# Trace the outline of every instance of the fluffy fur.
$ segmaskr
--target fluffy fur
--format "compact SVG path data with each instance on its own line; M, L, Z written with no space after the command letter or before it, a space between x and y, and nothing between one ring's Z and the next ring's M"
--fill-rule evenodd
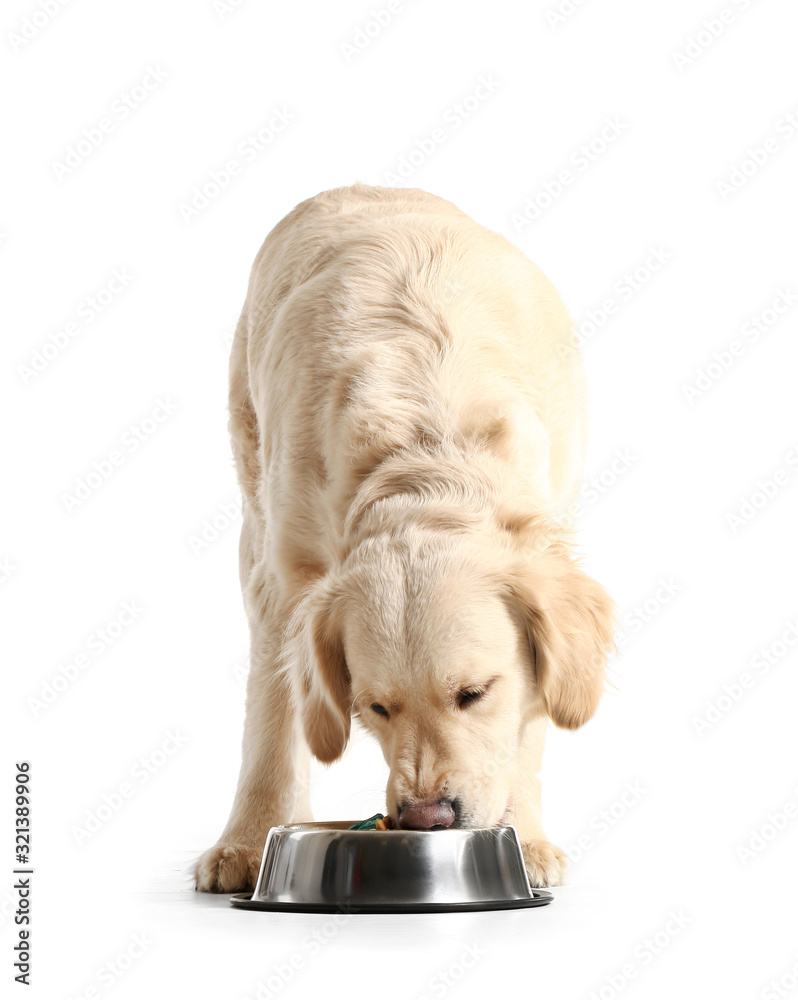
M564 874L565 858L546 838L541 824L539 772L547 720L572 729L591 718L603 691L605 661L612 644L612 603L602 588L576 566L561 514L580 490L585 440L585 386L571 322L557 294L539 270L506 240L473 222L450 203L424 192L357 186L325 192L301 204L271 231L256 259L232 351L230 374L230 430L244 502L239 571L252 636L242 766L232 812L218 843L197 860L196 881L201 890L231 892L253 887L267 830L275 824L309 819L308 750L325 763L338 759L346 747L353 713L378 740L390 768L386 807L395 822L401 805L444 798L455 803L460 826L513 823L519 831L532 884L555 885Z

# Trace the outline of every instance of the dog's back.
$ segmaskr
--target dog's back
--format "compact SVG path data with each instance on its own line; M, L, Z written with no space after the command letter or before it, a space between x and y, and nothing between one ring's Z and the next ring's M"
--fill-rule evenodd
M290 494L292 517L314 541L316 556L309 563L325 565L324 540L339 533L356 485L387 455L430 438L468 441L483 438L513 473L515 495L528 494L537 508L561 509L573 496L581 475L583 441L579 417L584 405L581 360L571 343L572 324L558 296L543 274L504 238L477 224L448 201L418 190L388 189L356 185L323 193L302 203L271 231L255 261L231 363L231 412L233 436L258 434L258 466L250 457L243 471L248 480L261 480L261 502L276 519ZM335 525L313 523L313 510L335 511ZM327 489L332 494L321 504L316 491Z

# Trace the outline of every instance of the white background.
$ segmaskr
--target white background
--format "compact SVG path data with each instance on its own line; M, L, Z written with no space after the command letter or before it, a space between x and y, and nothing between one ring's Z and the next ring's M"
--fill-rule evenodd
M797 121L796 12L789 0L652 4L621 0L562 1L559 21L555 2L394 2L389 24L367 23L388 4L73 0L48 17L33 0L3 6L3 168L0 263L4 287L2 594L4 673L11 685L3 700L2 987L23 994L13 980L13 761L30 759L34 808L33 997L482 996L499 990L550 997L780 996L797 996L795 894L798 799L795 723L795 518L798 433L795 398ZM238 770L247 635L237 582L237 493L226 429L226 358L253 257L269 229L304 197L353 181L418 186L443 196L519 245L556 284L582 332L593 411L586 480L599 477L579 520L586 567L618 600L621 655L612 663L613 687L595 719L577 733L552 732L543 779L548 834L580 860L549 908L501 913L329 918L235 912L223 898L194 894L185 871L192 857L215 841L226 819ZM383 806L384 768L376 746L361 740L339 766L317 769L313 796L318 818L365 817ZM240 170L188 220L184 205L233 159ZM253 156L241 148L279 113L286 125ZM76 504L67 499L115 451L119 462ZM90 303L118 270L127 276L97 314ZM167 420L149 422L159 400L170 402Z

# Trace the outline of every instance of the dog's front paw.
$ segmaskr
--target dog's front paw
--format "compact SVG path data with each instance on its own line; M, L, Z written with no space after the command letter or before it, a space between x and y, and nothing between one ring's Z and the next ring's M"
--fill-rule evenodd
M568 864L567 856L562 850L549 842L544 840L533 840L521 843L526 868L531 887L541 888L559 885L564 882Z
M196 889L200 891L220 893L246 892L254 889L260 866L262 850L248 845L229 843L219 843L199 856L195 868Z

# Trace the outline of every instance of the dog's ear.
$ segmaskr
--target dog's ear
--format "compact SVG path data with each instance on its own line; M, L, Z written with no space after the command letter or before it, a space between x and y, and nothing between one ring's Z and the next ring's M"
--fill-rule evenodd
M340 620L342 600L339 582L328 576L313 584L294 613L289 631L288 655L284 657L294 696L294 706L299 716L310 751L323 763L332 763L342 755L349 740L351 719L351 682L344 654Z
M535 679L548 715L557 726L568 729L578 728L590 719L596 711L604 689L606 660L614 647L614 604L603 588L575 565L564 549L553 551L516 565L510 574L507 588L513 609L519 613L526 630L535 666Z

